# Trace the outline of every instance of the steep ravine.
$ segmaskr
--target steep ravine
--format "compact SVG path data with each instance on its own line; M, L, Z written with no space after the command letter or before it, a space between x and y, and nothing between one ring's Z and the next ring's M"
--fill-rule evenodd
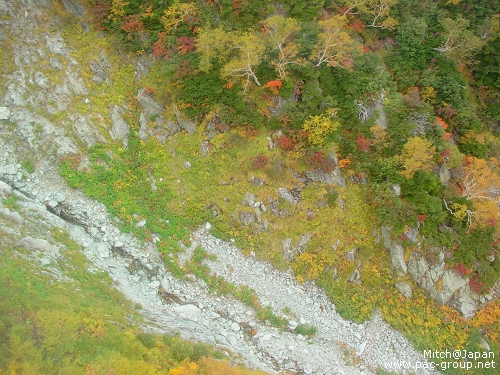
M152 243L142 243L131 235L120 232L114 219L110 217L103 205L68 187L58 173L59 158L74 153L106 138L127 139L116 120L111 129L99 129L91 117L82 115L75 107L92 111L93 98L79 72L82 68L58 30L58 20L46 21L52 17L50 2L20 1L8 2L0 0L2 50L8 51L5 61L11 70L2 77L6 87L0 100L0 191L3 197L11 193L22 197L18 214L2 206L2 217L9 217L10 232L14 237L21 234L15 227L27 222L32 226L65 228L95 266L109 273L120 291L140 308L147 322L143 327L146 332L177 333L186 338L211 343L239 354L247 365L271 372L288 370L295 374L374 374L378 366L390 370L385 361L405 361L412 365L424 359L401 334L392 329L377 315L362 325L343 320L322 291L313 284L298 284L292 275L274 270L270 265L243 255L239 249L210 235L208 224L192 234L192 251L198 243L210 254L215 254L218 260L206 262L214 272L232 283L246 285L255 290L262 304L272 306L276 314L286 310L290 318L317 327L317 334L311 339L258 322L254 311L237 300L211 293L204 282L192 277L181 280L174 277L164 266L163 260ZM79 16L83 8L76 3L62 1L68 11ZM49 254L42 255L49 272L57 272ZM31 174L20 164L28 159L33 161L35 171ZM418 375L432 373L426 370L417 370ZM244 330L250 326L254 334L248 335Z

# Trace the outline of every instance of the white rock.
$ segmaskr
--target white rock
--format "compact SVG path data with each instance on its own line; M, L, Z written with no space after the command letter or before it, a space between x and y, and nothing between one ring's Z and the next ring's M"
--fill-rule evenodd
M173 308L173 312L174 311L179 314L183 314L187 316L193 316L201 313L201 310L196 306L192 304L187 304L185 305L180 305Z
M110 252L109 245L106 243L103 242L99 243L95 243L90 246L91 250L93 250L99 257L104 258L109 258L110 256Z
M114 245L115 248L120 248L124 246L124 243L121 241L116 241Z
M6 107L0 107L0 120L5 120L9 119L10 115L10 110Z
M61 193L57 193L54 197L54 200L58 202L59 203L60 203L66 200L66 196L65 195Z
M154 281L149 284L150 288L154 289L159 287L160 286L160 282L158 281Z
M237 322L233 322L231 325L231 329L234 331L236 331L236 332L240 330L240 327L238 323Z
M364 341L358 348L357 354L360 355L362 355L365 349L367 342L368 341Z

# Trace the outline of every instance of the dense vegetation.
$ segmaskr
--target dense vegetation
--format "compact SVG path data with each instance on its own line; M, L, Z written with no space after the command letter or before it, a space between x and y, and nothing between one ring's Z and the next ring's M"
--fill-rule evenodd
M143 143L138 137L136 116L131 116L132 135L127 150L119 145L95 146L91 151L91 168L77 172L78 159L66 160L62 171L72 185L101 200L122 220L124 230L134 231L148 241L155 235L162 237L159 246L174 269L176 245L191 225L211 220L218 236L235 239L245 251L251 251L283 268L291 266L299 280L315 279L328 291L341 313L355 320L367 319L377 306L389 322L413 339L419 348L478 348L476 326L498 343L498 304L490 305L473 321L465 322L446 307L439 307L417 292L412 300L404 300L392 287L399 278L391 272L389 258L371 234L382 225L389 225L408 251L420 252L432 260L444 249L447 266L471 277L470 287L484 294L500 279L500 176L499 133L500 109L500 5L497 1L331 0L273 2L241 0L169 1L115 1L90 3L94 29L117 37L129 52L154 58L154 67L141 81L147 93L173 113L191 118L200 125L194 135L178 134L165 146L153 138ZM232 214L247 190L261 200L276 198L281 218L269 218L269 227L264 230L255 223L243 227ZM348 180L347 188L300 181L305 171L313 169L326 173L339 166ZM303 233L314 233L306 251L291 260L284 259L280 243L286 236L298 241ZM355 246L363 263L361 285L346 283L355 266L343 256ZM276 197L278 187L301 188L300 206ZM408 228L418 227L423 241L418 246L407 239ZM208 155L200 158L200 143L207 139L210 133ZM147 216L147 227L136 229L136 222ZM130 109L139 112L130 95ZM154 190L144 181L156 181ZM265 182L261 187L252 183L257 180Z

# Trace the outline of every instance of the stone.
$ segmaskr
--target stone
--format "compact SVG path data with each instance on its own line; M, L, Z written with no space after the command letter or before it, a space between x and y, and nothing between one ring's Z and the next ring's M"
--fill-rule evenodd
M231 330L232 330L236 332L240 331L240 326L237 322L233 322L232 324L231 322L231 328L230 326Z
M336 167L332 172L328 173L322 172L324 171L318 170L306 171L305 174L307 178L313 181L337 186L343 186L343 187L347 186L345 179L342 174L340 168Z
M187 304L183 305L175 306L172 310L176 312L178 314L183 314L186 316L190 316L197 315L201 313L201 310L196 306L192 304Z
M351 250L352 251L346 253L345 255L348 260L353 263L355 262L355 257L356 249L355 249Z
M88 90L83 79L79 76L77 72L67 69L66 74L68 81L69 87L72 92L77 95L86 95L88 94Z
M111 120L112 124L112 127L110 131L110 136L115 140L121 140L126 148L128 144L128 139L130 132L130 128L128 124L123 120L122 115L124 112L122 108L115 104L113 108L110 113Z
M43 73L39 72L35 72L34 76L34 80L37 85L42 88L47 89L50 87L50 82L49 80Z
M355 269L352 274L348 277L347 281L353 283L359 283L360 281L360 274L359 267Z
M161 288L162 287L165 291L169 291L170 289L170 280L166 277L160 281Z
M122 248L125 244L121 241L116 241L114 245L115 248Z
M418 237L419 231L417 227L410 227L406 232L405 230L404 234L410 242L414 243L414 244L418 243Z
M58 193L54 195L54 200L59 203L61 203L65 201L66 200L66 196L62 193Z
M99 84L103 83L108 84L109 80L108 73L111 67L109 61L103 51L100 56L100 57L90 62L90 69L93 73L92 80Z
M240 222L243 226L247 226L256 221L256 218L254 213L248 212L240 211L239 216Z
M206 157L208 155L209 151L209 141L205 140L200 143L200 153L202 157Z
M296 203L294 196L285 188L278 188L278 192L281 198L285 199L287 202L292 203Z
M245 198L248 205L250 206L254 206L255 202L255 195L249 192L246 192L245 194Z
M59 256L59 250L55 246L51 244L45 239L34 238L27 236L29 237L25 237L16 243L16 246L21 247L29 251L41 251L48 255L56 257Z
M104 242L99 242L101 243L94 243L89 246L90 250L96 253L96 255L100 257L101 258L109 258L110 256L110 248L109 244Z
M183 129L185 130L190 134L194 133L196 130L196 124L192 121L188 119L178 117L177 120L178 125Z
M300 255L301 254L306 250L307 245L311 239L312 238L312 234L303 234L297 245L297 251Z
M445 164L444 163L440 169L439 173L439 177L440 181L442 184L447 184L451 177L449 169L447 168Z
M49 200L46 206L50 209L55 209L53 208L57 207L58 203L57 201L53 200Z
M441 289L437 293L436 299L441 303L446 304L457 290L463 287L469 283L469 279L461 276L453 270L449 269L443 272L442 279L442 285Z
M395 270L405 274L407 273L407 266L404 259L404 249L401 245L397 243L393 243L390 248L390 253L391 261L392 265Z
M59 59L55 57L51 57L49 60L50 65L55 69L60 70L62 70L64 67L60 61L59 60Z
M296 249L292 244L292 239L290 238L286 238L286 239L282 241L282 252L284 259L285 260L289 262L293 260L296 254Z
M357 355L360 356L362 355L366 347L367 343L367 341L364 341L364 342L360 344L357 351Z
M4 174L11 175L16 175L18 171L16 165L12 164L8 164L4 166L0 166L0 175Z
M9 108L5 107L0 107L0 120L8 120L10 116L10 112Z
M141 55L135 67L135 75L138 80L149 73L153 65L154 61L149 58L145 55Z
M0 191L2 191L6 193L6 194L10 194L12 193L12 189L8 184L3 181L0 180Z
M183 163L184 167L187 169L191 168L192 165L191 164L189 161L185 160Z
M39 263L40 262L42 266L46 266L50 265L51 261L50 259L43 257L39 259Z
M411 298L412 296L412 289L410 285L404 282L399 282L395 283L395 285L396 289L406 298Z
M399 197L401 194L401 189L400 185L396 184L392 184L390 187L391 191L397 196Z
M489 345L484 339L483 337L480 337L480 340L479 340L482 347L487 351L491 351L491 349Z
M475 299L470 295L473 293L467 285L460 293L455 306L457 306L459 311L465 319L469 319L474 317L478 307L477 307Z
M383 239L383 245L386 249L390 249L392 241L391 237L391 233L392 231L390 227L386 226L382 226L381 229L381 235Z
M158 288L161 284L160 281L152 281L149 285L150 288L154 289Z
M100 133L97 127L92 124L89 124L89 121L85 118L80 116L74 120L72 126L73 133L83 142L84 142L89 149L92 146L97 143L104 143L106 140Z
M22 224L24 221L23 217L17 212L13 211L11 211L7 208L3 208L2 210L0 207L0 212L1 216L5 217L5 218L18 224Z
M82 17L86 15L87 10L85 6L84 6L76 0L61 0L62 3L66 10L70 13L78 17Z
M157 125L162 126L163 124L163 114L164 110L162 106L154 100L151 96L146 93L146 89L140 89L137 95L137 99L140 105L143 107L145 115L147 121L156 121ZM158 118L161 118L161 122L157 122Z
M56 34L54 35L48 35L45 37L46 41L46 46L50 53L57 54L66 55L68 54L68 50L66 49L65 44L63 39L60 35Z
M294 320L290 320L288 326L289 329L291 330L295 330L299 324Z

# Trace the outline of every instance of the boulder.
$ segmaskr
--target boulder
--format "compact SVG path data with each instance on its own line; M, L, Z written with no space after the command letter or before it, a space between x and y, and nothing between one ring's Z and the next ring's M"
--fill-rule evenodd
M88 90L83 80L78 74L76 71L73 71L68 68L66 72L66 75L68 79L69 88L74 94L79 95L86 95L88 94Z
M188 119L178 117L177 121L179 126L190 134L194 133L196 130L196 124L192 121Z
M456 271L448 269L443 273L442 278L442 286L440 290L436 294L436 300L441 303L446 304L451 298L456 291L468 284L469 280L468 278L465 278L459 275Z
M57 34L55 35L50 34L45 37L46 39L46 46L50 53L57 54L66 55L68 54L68 50L66 49L65 44L63 38L59 35Z
M158 127L162 127L164 124L164 119L163 114L164 110L162 106L158 103L150 96L146 93L146 89L142 89L138 91L137 97L138 103L142 106L145 118L146 123L151 121L152 122L154 121Z
M122 115L125 112L122 108L115 104L113 108L110 113L112 125L110 132L110 136L115 140L121 140L126 148L128 144L128 139L130 132L130 128L126 121L123 120Z
M197 315L201 313L201 309L200 309L196 306L192 304L187 304L183 305L175 306L173 309L176 313L185 315L186 316L190 316Z
M92 78L93 81L99 84L103 83L108 84L109 80L108 73L111 67L109 61L103 51L99 57L90 62L90 69L93 73Z
M395 286L398 291L406 298L411 298L412 296L412 289L410 285L404 282L397 282L399 283L395 283Z
M284 259L284 260L289 262L292 261L295 256L296 252L296 248L292 245L292 238L286 238L286 239L282 241L282 252Z
M103 258L109 258L110 256L110 250L111 248L109 244L105 242L100 242L102 243L93 243L89 246L89 250L90 250L95 253L98 257Z
M249 192L246 192L245 194L245 198L248 205L249 206L254 206L255 202L255 195Z
M97 143L101 143L105 142L105 139L100 133L96 126L94 126L88 122L86 118L80 116L74 120L72 127L73 133L89 148Z
M285 188L280 188L279 187L278 192L281 198L285 199L287 202L292 203L296 203L296 201L293 195Z
M248 212L240 211L239 216L240 222L243 226L247 226L256 221L256 218L254 213Z
M404 259L404 251L403 247L399 244L397 243L393 243L390 248L390 254L392 266L395 270L405 274L407 273L407 266Z
M43 239L34 238L27 236L29 237L25 237L16 243L16 246L21 247L29 251L40 251L50 256L55 257L59 257L59 251L54 245L50 244L47 240Z

